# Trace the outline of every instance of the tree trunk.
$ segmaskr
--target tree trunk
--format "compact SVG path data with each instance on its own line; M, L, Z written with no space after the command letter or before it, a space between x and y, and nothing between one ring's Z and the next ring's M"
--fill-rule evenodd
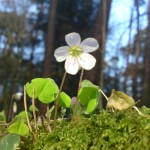
M132 31L133 17L133 8L131 8L131 12L129 24L129 33L128 38L129 36L128 41L128 45L126 51L126 63L128 69L129 66L129 57L131 53L131 35ZM130 73L126 73L128 72L127 70L125 74L124 87L124 91L126 94L127 90L127 84L128 76L131 75L131 71L130 69Z
M135 39L135 58L136 56L135 64L133 70L133 74L132 78L133 82L132 89L133 87L133 97L136 101L138 97L137 96L138 92L137 94L137 85L138 71L139 62L138 62L140 50L140 40L141 36L140 27L140 20L139 5L139 1L137 0L135 0L135 4L137 16L137 35Z
M149 0L148 11L148 25L147 30L146 34L147 32L146 41L145 53L144 64L144 73L143 88L143 104L148 107L150 107L150 100L149 102L150 96L150 66L149 68L150 60L150 0Z
M98 41L100 45L99 49L93 53L93 54L97 61L96 65L92 70L85 73L85 78L89 80L95 84L101 85L100 86L100 88L103 89L103 76L104 62L104 58L105 42L108 29L108 23L110 12L112 0L101 0L99 4L98 9L95 25L94 31L94 35L93 35ZM99 106L102 107L102 103L100 102ZM101 101L101 98L100 99Z
M50 67L51 57L53 54L52 55L53 49L54 36L55 32L55 24L56 14L57 4L57 0L51 0L50 8L49 11L48 26L47 30L46 43L46 48L44 61L43 72L43 76L47 78L50 76ZM46 105L41 103L40 102L39 109L40 110L39 115L40 115L44 116L46 112Z

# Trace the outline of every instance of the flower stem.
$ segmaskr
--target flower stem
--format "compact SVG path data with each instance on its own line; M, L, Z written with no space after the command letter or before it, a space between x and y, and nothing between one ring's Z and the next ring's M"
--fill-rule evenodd
M27 102L26 98L26 94L25 87L24 85L24 107L27 121L28 127L30 131L32 138L33 141L35 141L35 139L33 133L32 128L30 124L28 115L27 110L27 105L26 100Z
M79 81L78 90L80 90L81 86L82 78L83 80L84 69L82 68Z
M74 120L74 117L75 119L76 120L77 118L76 113L77 111L77 107L79 103L78 102L78 93L77 91L76 103L75 101L74 109L72 117L72 120ZM82 78L83 80L84 69L82 68L79 81L78 88L78 92L80 90L81 86ZM76 119L75 117L75 115L76 117Z
M58 105L60 97L60 94L62 90L66 76L67 75L66 70L63 76L62 80L59 91L56 101L55 107L54 118L54 130L56 127L57 113L58 111Z

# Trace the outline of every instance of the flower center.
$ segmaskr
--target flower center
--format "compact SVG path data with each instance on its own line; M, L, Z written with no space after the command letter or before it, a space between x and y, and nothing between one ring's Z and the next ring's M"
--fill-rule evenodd
M82 52L82 48L81 48L77 46L74 46L70 48L69 51L71 55L71 56L76 57L80 56L80 55Z

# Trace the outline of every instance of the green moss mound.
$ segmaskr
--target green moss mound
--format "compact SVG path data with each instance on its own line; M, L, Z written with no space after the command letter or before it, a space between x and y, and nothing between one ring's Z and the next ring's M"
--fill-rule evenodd
M48 135L42 134L34 144L28 145L28 149L39 150L150 150L150 118L143 117L138 114L135 110L131 109L130 110L113 112L108 112L105 110L101 110L99 114L94 114L90 116L83 116L77 117L75 121L67 122L68 121L63 121L59 124L58 128L49 134ZM145 114L150 115L150 108L143 107L139 110ZM22 145L23 146L27 145L27 143Z

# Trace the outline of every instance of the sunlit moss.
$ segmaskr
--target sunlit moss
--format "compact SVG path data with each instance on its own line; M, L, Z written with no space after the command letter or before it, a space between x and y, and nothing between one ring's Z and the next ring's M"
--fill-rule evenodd
M38 138L34 144L30 142L31 147L28 145L28 149L39 150L57 150L61 149L68 150L88 150L86 149L93 150L125 150L129 149L138 150L150 150L150 118L146 118L138 115L136 111L132 109L127 110L113 112L109 112L105 110L101 110L99 114L95 114L88 116L82 116L78 117L76 121L63 121L59 124L57 129L47 135L41 130ZM139 110L148 115L150 114L150 108L143 107ZM27 146L25 142L22 146Z

